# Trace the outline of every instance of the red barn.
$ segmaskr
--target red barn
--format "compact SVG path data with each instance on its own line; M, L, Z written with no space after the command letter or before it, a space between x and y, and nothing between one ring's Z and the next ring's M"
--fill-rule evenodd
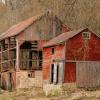
M32 86L36 86L41 87L42 85L42 46L45 42L58 35L62 33L70 30L67 26L63 24L61 20L54 15L53 16L52 12L46 11L23 21L13 26L5 32L0 35L0 87L2 87L4 89L23 88L27 88Z
M87 28L83 28L75 31L70 31L62 34L52 39L45 44L43 50L43 89L46 91L54 89L60 89L60 87L70 85L70 83L78 87L96 87L100 86L100 37L96 34L91 31Z

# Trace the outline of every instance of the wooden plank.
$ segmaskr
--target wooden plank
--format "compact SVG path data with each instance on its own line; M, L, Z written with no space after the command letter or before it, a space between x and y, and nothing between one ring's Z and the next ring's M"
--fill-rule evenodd
M57 62L100 62L100 61L91 61L79 60L70 60L60 59L56 59L52 61Z
M59 73L58 71L59 77L58 75L59 79L59 83L61 83L61 85L64 81L64 64L65 63L61 62L59 64Z

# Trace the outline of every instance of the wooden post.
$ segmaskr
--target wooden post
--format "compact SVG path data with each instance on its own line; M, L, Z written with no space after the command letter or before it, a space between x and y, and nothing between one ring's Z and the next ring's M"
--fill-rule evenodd
M20 70L19 69L19 43L17 39L16 40L16 71Z
M2 67L2 60L3 62L2 58L3 46L2 41L1 44L1 72L2 70L3 65Z
M40 69L39 62L40 61L39 58L39 50L37 50L37 54L38 52L37 57L37 69Z
M8 38L8 61L9 59L8 63L10 71L11 71L10 60L10 38Z
M65 75L64 77L65 73L66 62L63 62L63 73L62 78L63 76L62 83L64 83L64 79ZM65 41L64 46L65 44L64 51L64 58L66 61L66 52L67 46L66 48L67 44L67 41Z

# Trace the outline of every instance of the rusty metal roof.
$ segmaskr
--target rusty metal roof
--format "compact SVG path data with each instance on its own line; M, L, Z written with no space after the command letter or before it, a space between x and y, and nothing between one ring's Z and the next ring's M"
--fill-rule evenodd
M83 31L89 28L82 28L77 30L66 32L67 33L63 33L56 37L52 39L46 43L45 43L43 47L48 47L56 45L61 43L73 37ZM100 38L97 34L93 33L96 35Z
M5 32L0 35L0 40L4 39L9 37L18 35L19 33L26 29L26 28L37 20L44 16L46 14L50 12L48 11L46 12L40 13L39 15L35 16L32 17L28 19L17 24L13 26Z

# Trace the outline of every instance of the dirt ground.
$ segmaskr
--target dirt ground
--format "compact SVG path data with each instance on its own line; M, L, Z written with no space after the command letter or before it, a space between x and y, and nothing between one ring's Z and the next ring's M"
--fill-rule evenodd
M17 91L9 92L1 90L0 93L0 100L100 100L100 90L96 91L90 91L80 90L70 91L66 91L60 95L52 96L54 95L45 96L45 95L42 90L41 88L32 88L30 89L22 89Z

